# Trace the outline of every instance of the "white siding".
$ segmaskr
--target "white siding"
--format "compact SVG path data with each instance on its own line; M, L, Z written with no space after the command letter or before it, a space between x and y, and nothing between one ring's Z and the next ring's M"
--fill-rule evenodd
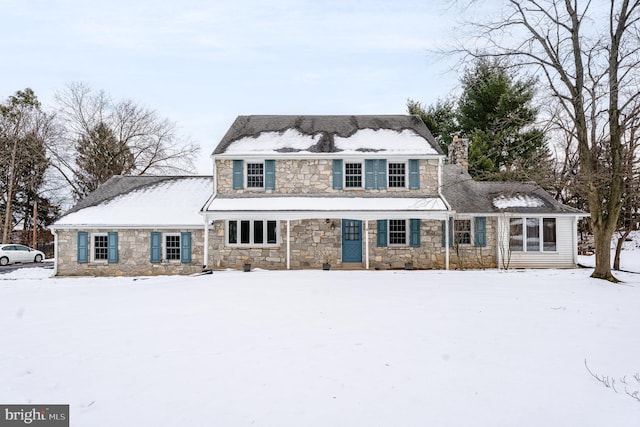
M500 263L500 267L504 267L508 261L508 268L576 268L574 253L577 249L576 237L574 234L574 217L565 216L556 218L557 234L557 251L552 253L546 252L527 252L505 251L502 255L505 259ZM508 248L508 226L509 218L499 218L503 223L503 235L505 240L504 245ZM511 258L507 261L507 257Z

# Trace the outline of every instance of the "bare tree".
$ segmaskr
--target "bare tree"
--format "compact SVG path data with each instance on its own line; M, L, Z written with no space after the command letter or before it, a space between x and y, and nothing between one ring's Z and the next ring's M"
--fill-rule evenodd
M473 32L485 44L478 51L463 47L462 52L475 56L508 57L517 65L536 68L544 76L552 99L559 103L563 115L573 124L572 137L576 142L580 163L580 174L586 189L592 228L595 240L596 264L592 277L616 281L611 272L610 246L612 234L616 229L624 195L625 159L631 151L624 138L629 125L639 113L631 111L639 95L640 66L640 2L636 0L611 0L607 3L575 0L504 0L506 5L504 14L491 22L470 24Z
M93 190L111 176L118 174L161 174L192 173L196 156L199 151L199 147L187 139L178 137L175 123L159 117L154 111L141 106L130 100L113 101L104 91L95 92L83 83L72 83L64 90L56 94L58 116L65 130L64 135L51 149L53 165L71 188L76 197L81 198ZM94 158L88 158L93 152Z

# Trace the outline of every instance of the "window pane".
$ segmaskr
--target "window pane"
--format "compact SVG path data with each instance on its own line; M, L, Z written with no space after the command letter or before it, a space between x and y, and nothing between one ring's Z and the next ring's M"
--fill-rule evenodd
M523 218L511 218L510 221L510 251L523 251Z
M345 163L345 187L350 188L357 188L362 187L362 163Z
M389 163L388 165L389 187L394 188L401 188L405 187L405 163Z
M389 244L394 244L399 245L406 244L406 220L389 220Z
M471 244L471 220L454 220L454 243L461 244Z
M556 218L543 218L543 251L556 251Z
M238 232L237 225L237 221L229 221L229 231L228 240L229 244L236 244L237 242L237 230Z
M108 255L107 254L107 250L108 244L106 235L102 235L98 236L94 236L94 260L107 260Z
M276 226L277 222L275 221L267 221L267 243L270 244L276 244L277 242L277 230Z
M359 222L351 220L345 220L343 223L344 233L344 237L346 241L361 241L360 232L360 226Z
M254 221L254 243L257 244L262 244L264 241L264 225L263 221Z
M249 244L250 242L250 221L241 221L241 236L240 243L245 244Z
M262 188L264 185L264 167L263 163L247 163L247 188Z
M166 259L169 260L180 260L180 235L165 235Z
M540 239L539 218L527 218L526 221L527 226L526 233L527 251L535 252L536 251L540 251Z

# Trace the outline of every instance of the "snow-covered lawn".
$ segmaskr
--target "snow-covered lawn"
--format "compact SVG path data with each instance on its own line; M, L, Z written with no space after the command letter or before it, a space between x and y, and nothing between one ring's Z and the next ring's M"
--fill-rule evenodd
M222 272L196 277L48 279L51 270L35 268L0 275L0 403L50 403L71 404L71 426L571 426L640 426L640 403L627 395L620 378L625 376L629 393L640 389L640 384L632 376L640 371L640 275L619 273L625 283L617 286L588 278L591 270L509 271L360 271ZM585 358L592 372L615 378L617 393L594 379L585 368Z

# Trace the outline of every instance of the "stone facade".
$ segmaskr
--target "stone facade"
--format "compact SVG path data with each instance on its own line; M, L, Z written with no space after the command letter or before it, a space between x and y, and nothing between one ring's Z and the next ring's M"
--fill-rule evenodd
M438 160L434 159L424 160L419 160L420 182L420 190L410 190L406 188L392 188L377 190L351 189L337 190L333 189L332 159L279 159L275 161L276 173L276 181L275 190L269 190L250 188L246 188L238 190L233 190L233 160L219 159L216 162L216 182L218 194L225 195L243 194L247 193L254 195L258 193L281 195L292 195L321 194L329 196L348 195L377 195L388 193L397 193L410 192L412 196L419 195L432 195L437 193L438 173Z
M342 268L342 252L341 219L299 220L290 222L291 237L290 263L291 269L320 269L324 262L329 262L333 267ZM438 220L421 220L421 247L399 246L377 247L377 223L372 219L369 223L369 261L371 269L395 269L404 268L406 263L412 263L415 269L444 269L446 251L442 244L442 223ZM286 221L280 221L280 243L277 247L253 248L232 247L225 245L225 221L215 221L209 233L209 268L220 269L228 268L241 269L244 263L250 263L253 268L278 269L286 269ZM495 232L496 222L495 218L487 218L486 225L487 245L481 248L469 244L450 248L450 268L455 269L480 268L495 268L497 263ZM362 266L364 269L366 252L363 238L363 259ZM366 229L364 220L362 226L363 234Z
M57 252L57 275L62 276L124 276L147 275L183 275L201 272L204 264L204 237L203 228L198 229L105 229L57 230L58 243ZM191 263L170 262L150 263L150 237L152 231L158 231L164 233L178 233L186 231L191 232ZM91 255L91 235L95 233L118 232L118 263L109 264L105 261L92 261L90 254L88 263L77 263L78 231L84 231L89 233L89 251Z

